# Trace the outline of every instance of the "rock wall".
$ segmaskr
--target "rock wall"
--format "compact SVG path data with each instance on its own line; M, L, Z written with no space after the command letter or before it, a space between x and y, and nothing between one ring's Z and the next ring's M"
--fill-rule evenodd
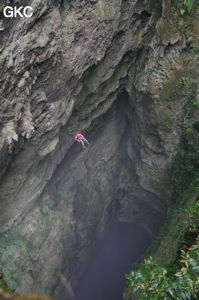
M166 109L160 99L162 90L171 77L182 68L181 61L186 44L182 34L166 23L166 15L165 6L170 6L170 1L139 1L106 0L86 1L61 1L45 0L31 2L35 12L32 18L11 20L1 19L0 82L1 105L0 110L0 179L0 226L1 252L0 261L10 286L18 292L36 291L50 293L54 292L59 282L59 271L64 272L66 277L75 281L77 275L88 254L87 250L95 236L101 237L109 219L135 221L143 225L151 235L155 234L165 214L165 206L159 196L158 183L172 157L175 147L179 140L180 130L176 118L169 129L158 120L162 109ZM91 144L84 152L73 138L76 132L84 132ZM179 109L178 119L183 118L179 104L170 110L173 117Z
M92 120L107 110L117 97L116 91L119 87L119 82L127 73L126 67L118 67L118 63L123 64L127 52L138 49L139 42L135 33L136 29L143 20L139 18L139 13L128 35L135 35L136 39L132 46L119 27L120 16L122 7L121 1L107 3L102 1L95 3L80 1L56 3L49 1L34 1L32 5L35 10L34 18L14 20L15 24L10 24L5 21L5 29L1 32L3 44L1 50L1 78L2 84L1 125L2 129L1 140L1 158L3 162L2 171L3 180L0 190L2 202L1 208L4 216L1 220L1 232L8 229L18 222L33 206L56 167L73 143L73 136L77 130L82 130L88 128ZM136 10L135 5L131 5L131 15ZM117 57L113 60L112 58L117 52ZM118 53L124 40L126 41ZM98 70L94 70L96 64ZM95 73L93 76L91 67ZM143 9L137 7L138 11ZM114 80L110 78L114 75ZM98 92L98 88L103 90ZM9 34L5 33L9 30Z

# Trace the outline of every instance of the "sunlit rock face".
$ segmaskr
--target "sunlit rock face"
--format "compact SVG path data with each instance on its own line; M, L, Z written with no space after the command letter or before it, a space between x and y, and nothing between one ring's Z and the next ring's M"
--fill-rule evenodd
M0 262L10 286L18 292L33 292L59 293L61 289L59 273L61 272L75 284L88 257L88 250L94 240L102 237L107 223L111 220L140 223L150 235L154 236L165 215L165 206L160 198L158 184L171 158L179 137L179 128L174 121L171 130L167 130L158 122L158 116L163 106L159 100L163 86L174 71L180 67L180 56L184 45L181 41L181 36L171 32L166 39L161 30L167 1L163 1L163 11L160 3L155 1L101 1L33 1L34 15L29 19L1 19L0 78L1 85L0 128L0 198ZM78 131L85 134L91 144L83 151L80 144L74 142L74 136ZM172 116L180 109L179 105L171 109Z

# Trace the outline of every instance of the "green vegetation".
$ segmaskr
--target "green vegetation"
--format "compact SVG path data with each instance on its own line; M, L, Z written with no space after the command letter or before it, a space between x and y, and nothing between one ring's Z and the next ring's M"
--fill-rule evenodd
M183 136L186 136L190 134L191 132L191 128L186 126L183 126L182 131L183 129Z
M160 110L158 114L158 124L162 127L167 131L170 131L172 127L173 122L170 111L168 109L164 108L165 109Z
M0 250L1 264L6 263L6 271L4 268L3 271L5 276L4 280L5 279L8 284L9 288L13 291L15 291L17 287L16 280L17 282L18 273L18 269L23 266L24 262L26 262L28 258L28 249L27 251L25 247L26 247L25 242L21 241L23 240L15 241L15 243L12 239L12 243L9 247L9 240L7 236L7 234L5 234L3 240L1 237L1 245ZM13 257L17 256L20 250L23 251L23 258L19 263L17 266L13 261ZM7 272L11 274L12 274L12 279L8 279L7 276Z
M144 263L137 269L136 269L126 276L128 284L129 290L135 295L137 299L142 300L176 299L183 300L197 299L197 289L199 285L199 239L197 239L197 243L191 246L187 252L181 250L181 257L180 262L181 266L179 271L173 274L163 267L161 267L150 257L144 261Z
M190 228L196 232L198 231L199 227L199 217L198 219L199 213L199 201L198 201L190 207L189 214L189 228ZM199 186L195 186L196 190L198 190L199 188Z
M195 81L196 77L198 76L197 71L193 70L188 70L184 71L185 75L182 76L182 71L180 72L176 72L175 77L176 78L171 78L171 79L163 89L160 96L161 101L163 102L180 101L184 99L186 100L186 107L187 111L193 112L195 109L194 105L196 106L198 104L193 104L196 102L197 85Z
M4 277L5 277L3 272L1 270L0 273L0 289L4 289L2 290L13 293L14 291L9 288L6 281L5 281Z
M190 14L193 8L194 2L193 0L182 0L184 1L179 1L177 4L179 12L179 15L178 24L180 28L184 26L185 24L186 26L185 17L185 16Z
M179 80L179 84L180 88L181 86L185 86L185 85L188 81L188 77L182 76Z
M164 225L161 233L151 247L150 253L155 252L154 258L150 257L144 260L144 262L140 265L127 276L128 287L125 299L131 299L131 295L137 299L141 300L147 299L151 300L156 299L177 299L181 300L185 299L189 300L193 299L197 299L197 288L199 284L198 278L199 272L199 238L196 239L197 233L199 229L199 171L199 145L195 145L193 139L193 130L189 128L189 132L182 139L181 151L178 152L168 173L168 181L166 185L167 189L170 184L172 203L170 206L170 210L167 221ZM166 264L166 267L161 266ZM194 240L196 242L193 246ZM159 265L156 261L159 261Z
M194 103L193 101L193 105L198 109L199 109L199 101L195 101Z
M193 299L197 299L196 292L196 287L199 283L197 278L199 274L199 239L196 239L199 228L199 157L199 145L196 141L199 137L198 131L192 126L182 128L182 140L179 148L168 171L167 178L164 183L164 195L170 199L168 218L163 227L160 234L151 247L148 253L153 253L153 258L149 257L140 265L127 276L128 286L125 299L131 299L131 294L139 300L146 299L169 299L185 299L189 300ZM198 243L194 244L195 240Z
M184 0L183 2L184 6L188 13L190 13L192 9L194 2L193 0Z
M3 272L0 272L0 289L8 290L7 289L7 285L4 279L4 275Z
M196 215L199 214L197 197L192 190L192 197L186 202L180 205L176 203L172 205L166 221L162 228L160 233L151 246L149 251L150 255L153 254L154 259L160 263L160 265L166 265L175 269L176 267L175 263L181 248L185 247L190 246L195 238L198 228L199 228L198 219L193 213L193 211L197 212ZM191 191L190 193L189 196L191 195Z
M47 251L43 245L47 239L52 227L56 226L63 216L61 212L55 209L55 205L54 201L50 199L46 196L44 201L41 201L40 210L38 209L32 211L32 218L37 226L32 226L30 230L27 226L23 224L19 224L11 229L9 232L1 233L0 238L0 270L2 270L4 274L4 278L9 287L12 292L17 292L18 284L20 280L21 275L25 272L27 264L30 264L30 257L36 257L38 249L40 249L41 257L42 257L43 252ZM39 262L34 262L34 270L35 282L41 271L41 263L38 258L34 260ZM46 270L50 269L55 260L55 259L47 262L43 268ZM60 251L58 246L55 250L58 253L55 253L55 258L60 256Z
M150 299L180 299L197 299L196 292L196 285L199 285L197 278L199 274L199 242L196 235L199 231L199 129L199 122L197 121L197 111L199 108L199 102L197 97L198 79L196 56L192 50L192 65L194 60L196 68L194 70L184 56L185 67L183 71L176 72L164 88L161 95L161 107L158 114L158 124L163 127L164 131L172 130L176 124L181 131L181 139L166 175L162 180L161 186L162 192L162 197L168 205L168 213L166 222L162 227L159 235L153 242L147 253L145 261L136 267L127 277L128 286L126 290L125 299L137 299L135 300ZM177 115L171 114L174 106L181 114Z
M199 146L196 142L198 135L190 128L186 128L183 132L184 134L182 140L182 150L178 151L177 155L175 156L171 167L168 173L168 185L170 186L171 200L173 202L179 201L183 201L183 194L191 185L194 186L198 183L199 173Z

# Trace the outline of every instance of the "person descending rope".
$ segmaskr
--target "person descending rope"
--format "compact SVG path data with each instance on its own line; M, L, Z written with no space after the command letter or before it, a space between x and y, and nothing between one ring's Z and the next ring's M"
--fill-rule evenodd
M75 137L75 140L80 143L81 143L83 148L86 148L85 143L88 145L89 145L89 143L85 137L83 137L85 136L80 133L77 133Z

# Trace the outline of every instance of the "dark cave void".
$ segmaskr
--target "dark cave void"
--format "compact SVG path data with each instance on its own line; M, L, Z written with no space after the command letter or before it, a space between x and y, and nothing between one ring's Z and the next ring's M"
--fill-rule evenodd
M87 130L83 133L91 144L85 149L75 142L55 172L53 184L49 188L48 193L54 198L56 203L68 199L66 203L67 207L72 210L74 224L71 247L72 251L66 251L62 267L63 272L75 288L78 300L121 300L125 282L125 274L131 270L134 264L143 254L151 239L155 235L165 216L165 207L156 194L143 188L139 181L140 179L137 170L140 160L142 133L155 133L149 119L150 107L150 99L143 97L138 100L131 99L126 91L122 91L118 98L108 111L95 119ZM68 294L61 283L56 290L58 297L66 300ZM74 250L76 256L74 260Z
M110 225L102 241L97 243L94 248L86 269L79 284L78 284L76 300L122 300L122 295L125 284L125 275L131 270L133 266L144 252L150 242L150 238L147 232L142 227L132 223L118 222Z

